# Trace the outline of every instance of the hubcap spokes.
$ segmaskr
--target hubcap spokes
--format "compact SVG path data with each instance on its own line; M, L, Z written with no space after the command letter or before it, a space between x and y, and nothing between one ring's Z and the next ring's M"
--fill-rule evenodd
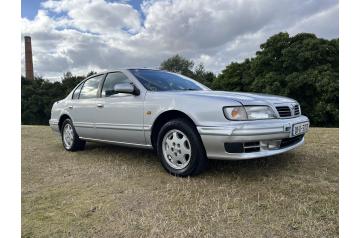
M70 124L66 124L64 128L63 135L63 139L65 146L67 149L71 148L71 147L73 143L74 137L74 133L72 128Z
M175 129L174 129L167 132L163 139L162 146L163 154L168 165L175 169L183 169L189 164L191 156L191 146L189 140L185 134L179 130Z

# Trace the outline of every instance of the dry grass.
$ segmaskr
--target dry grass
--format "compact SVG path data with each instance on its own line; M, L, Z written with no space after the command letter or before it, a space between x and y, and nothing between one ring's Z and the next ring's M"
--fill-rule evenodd
M65 152L58 137L54 136L49 127L31 126L22 126L22 237L29 237L338 237L338 129L328 129L312 128L303 147L283 155L263 159L244 161L211 161L209 170L195 178L178 178L168 175L162 168L157 158L152 151L125 148L108 145L88 143L85 151L73 153Z

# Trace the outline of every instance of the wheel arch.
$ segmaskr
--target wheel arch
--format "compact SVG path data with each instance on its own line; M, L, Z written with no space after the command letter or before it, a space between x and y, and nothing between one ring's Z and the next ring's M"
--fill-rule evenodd
M67 114L62 114L59 119L58 125L60 133L61 131L63 122L67 119L70 119L71 121L71 117Z
M160 113L157 117L152 125L151 130L151 143L154 149L156 149L156 144L158 135L160 131L160 130L165 123L171 120L181 118L185 119L193 126L197 133L196 125L194 121L190 116L183 112L178 110L173 109Z

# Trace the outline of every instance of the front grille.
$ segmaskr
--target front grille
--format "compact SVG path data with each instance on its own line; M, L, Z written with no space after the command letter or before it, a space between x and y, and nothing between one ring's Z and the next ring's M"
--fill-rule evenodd
M294 108L294 115L300 115L300 110L299 105L295 105Z
M300 114L300 108L298 104L297 104L293 106L291 111L290 106L277 106L276 108L278 112L280 117L284 117L299 116ZM293 109L293 113L292 111Z
M282 139L280 146L280 148L283 148L294 145L301 141L303 139L304 135L297 135L299 136L294 136L296 137Z
M287 106L280 106L276 107L276 108L278 112L280 117L291 117L291 111L289 107Z
M224 145L226 152L231 153L247 153L256 152L260 151L260 143L259 141L255 141L253 142L233 142L225 143Z

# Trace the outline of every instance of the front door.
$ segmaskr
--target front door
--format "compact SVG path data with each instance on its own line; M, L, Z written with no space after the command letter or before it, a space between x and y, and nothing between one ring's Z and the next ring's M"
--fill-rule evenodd
M132 83L130 79L122 72L114 72L107 74L102 87L100 97L98 103L96 120L95 124L97 137L102 140L119 142L131 144L145 144L144 130L143 127L143 115L144 93L140 93L140 95L136 95L124 93L119 93L115 94L114 89L114 85L121 83Z

